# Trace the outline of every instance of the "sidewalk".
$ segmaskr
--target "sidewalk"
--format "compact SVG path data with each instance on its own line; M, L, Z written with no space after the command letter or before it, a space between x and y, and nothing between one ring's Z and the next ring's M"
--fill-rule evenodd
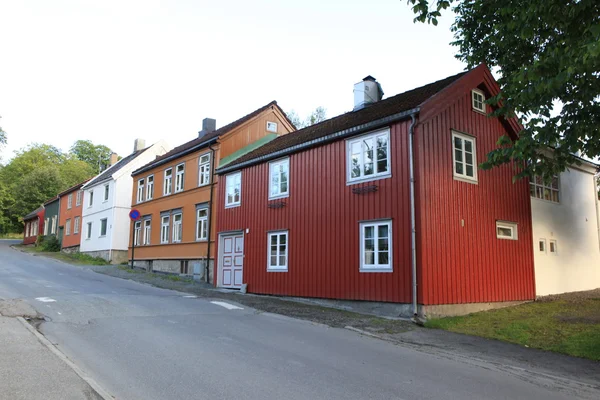
M103 398L87 383L62 359L43 343L36 335L33 327L27 328L28 322L17 316L35 317L36 313L28 304L18 301L0 301L0 399L21 400L78 400L82 399L99 400Z

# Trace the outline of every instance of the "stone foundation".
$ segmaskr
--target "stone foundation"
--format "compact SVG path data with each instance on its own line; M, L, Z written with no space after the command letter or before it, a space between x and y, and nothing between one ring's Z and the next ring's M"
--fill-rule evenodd
M79 252L81 246L77 245L75 246L74 246L63 248L62 247L61 252L69 254L75 253Z
M98 257L102 258L108 262L112 264L125 264L128 260L128 252L125 250L102 250L98 251L93 251L81 252L93 257Z
M134 260L134 267L150 272L187 276L192 277L196 280L201 281L205 281L206 261L205 259L193 259L189 260ZM213 276L214 260L210 259L208 273L209 271L209 282L213 283ZM132 263L130 259L128 263Z

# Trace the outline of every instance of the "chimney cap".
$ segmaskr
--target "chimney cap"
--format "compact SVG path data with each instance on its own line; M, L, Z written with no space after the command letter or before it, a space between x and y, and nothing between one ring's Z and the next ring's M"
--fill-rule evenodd
M363 77L363 81L370 81L375 82L376 80L377 79L370 75L369 75L364 78Z

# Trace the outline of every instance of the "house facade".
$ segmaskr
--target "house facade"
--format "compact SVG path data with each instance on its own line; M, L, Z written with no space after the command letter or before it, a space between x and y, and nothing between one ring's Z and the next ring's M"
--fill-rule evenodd
M59 231L58 228L59 220L60 200L58 196L44 203L45 214L44 219L44 227L43 232L39 232L45 236L56 236L60 241L61 237L58 235Z
M127 250L130 236L130 226L129 213L131 209L131 193L133 189L133 181L130 173L171 149L164 140L145 148L143 139L136 139L133 153L117 162L100 174L93 178L82 187L84 193L83 198L82 213L80 251L89 255L103 258L111 263L121 263L127 261Z
M516 140L519 127L516 121L488 118L489 106L484 103L485 99L498 93L499 89L487 67L482 65L473 70L382 100L381 86L370 76L355 86L355 107L353 111L273 140L216 171L224 181L219 187L217 229L218 260L216 286L230 288L245 288L251 293L397 303L398 314L451 315L506 305L535 298L531 212L528 181L512 182L513 166L507 165L487 171L478 170L477 166L496 145L498 138L507 134Z
M167 273L192 275L197 279L211 281L215 250L214 245L216 204L218 179L214 173L215 167L231 161L245 152L296 129L276 102L272 102L227 125L217 129L215 120L205 119L199 137L176 148L135 171L133 175L133 188L130 199L130 205L139 211L142 218L133 225L135 249L134 253L135 265L146 270Z
M24 217L24 235L23 244L26 245L35 244L39 235L44 232L44 224L45 210L43 205L37 209Z
M547 183L539 177L530 181L530 190L533 227L536 291L538 296L594 289L600 287L600 224L597 179L598 166L588 161L580 160L580 165L575 164Z
M84 199L84 194L82 187L86 182L82 182L64 191L57 196L60 198L60 207L58 229L58 234L61 239L61 245L62 251L69 252L74 252L79 251L80 247L82 227L82 214Z

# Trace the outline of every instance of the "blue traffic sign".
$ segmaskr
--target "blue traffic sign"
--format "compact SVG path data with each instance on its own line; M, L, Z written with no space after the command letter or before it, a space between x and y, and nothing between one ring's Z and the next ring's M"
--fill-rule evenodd
M136 221L140 219L141 215L141 214L138 210L134 209L130 211L129 216L131 220Z

